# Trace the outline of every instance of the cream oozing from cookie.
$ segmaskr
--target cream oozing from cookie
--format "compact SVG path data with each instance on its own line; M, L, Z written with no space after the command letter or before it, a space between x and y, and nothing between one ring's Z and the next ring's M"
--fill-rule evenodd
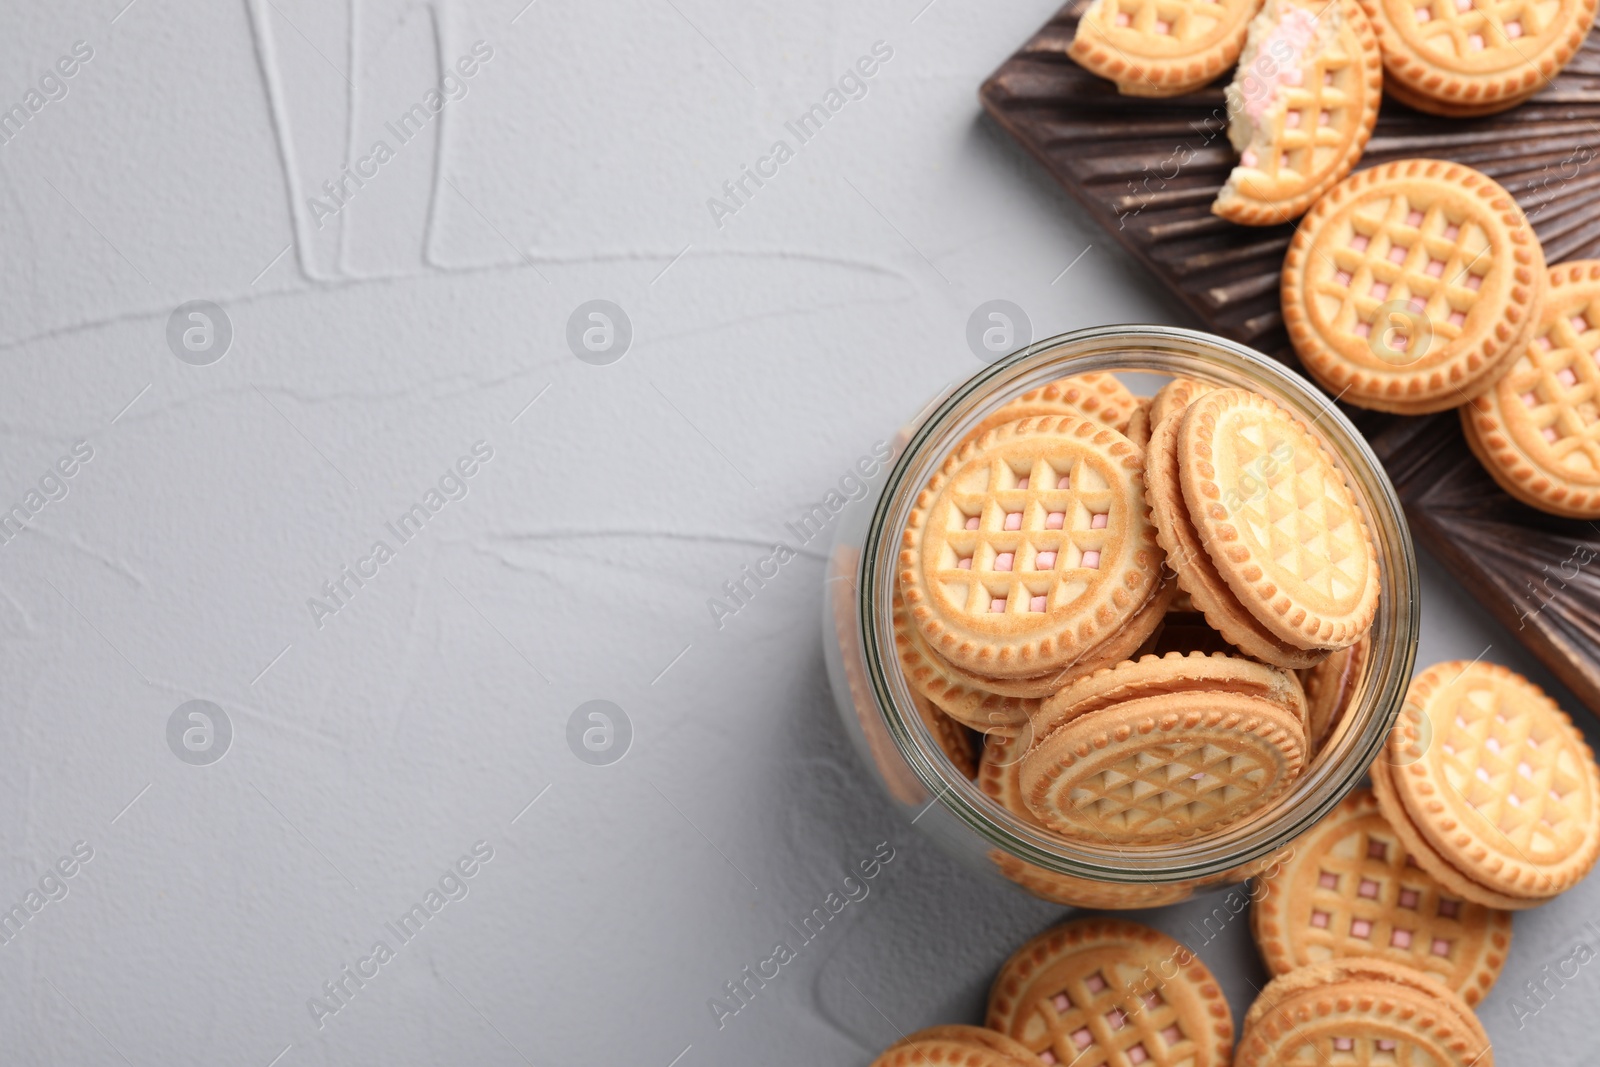
M1226 90L1230 141L1241 154L1240 167L1275 175L1295 168L1294 152L1282 144L1281 130L1329 126L1334 118L1326 106L1312 109L1315 115L1287 107L1288 89L1305 86L1311 56L1332 46L1339 32L1340 6L1336 3L1327 5L1320 16L1306 9L1273 0L1252 23L1235 79ZM1325 71L1323 88L1334 86L1334 72ZM1227 195L1241 177L1236 171L1223 195Z

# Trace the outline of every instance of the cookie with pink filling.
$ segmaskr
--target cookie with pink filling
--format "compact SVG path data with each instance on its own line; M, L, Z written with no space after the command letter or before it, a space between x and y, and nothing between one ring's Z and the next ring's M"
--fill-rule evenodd
M1492 0L1361 0L1377 32L1391 93L1411 107L1449 117L1467 117L1504 111L1544 88L1576 54L1595 19L1596 0L1549 0L1538 4Z
M1233 1027L1230 1010L1214 977L1194 953L1163 933L1123 920L1096 918L1062 924L1026 942L1003 965L991 990L986 1025L1026 1045L1045 1064L1146 1064L1155 1067L1226 1067L1232 1049Z
M1403 414L1423 414L1457 407L1486 391L1517 355L1539 314L1547 283L1543 248L1513 196L1490 177L1458 163L1408 158L1358 172L1331 188L1301 221L1283 264L1281 297L1284 321L1296 351L1307 370L1327 391L1359 406Z
M1466 438L1485 468L1508 493L1529 505L1559 516L1600 520L1600 260L1565 262L1549 269L1549 286L1539 319L1528 340L1492 388L1459 410Z
M933 651L957 666L990 678L1030 678L1078 663L1128 623L1145 606L1160 580L1162 558L1142 490L1143 453L1120 433L1080 416L1024 418L998 427L954 450L917 497L902 536L898 575L907 613Z
M1243 225L1275 225L1298 218L1332 185L1347 175L1359 160L1375 124L1382 92L1382 66L1377 41L1366 16L1355 0L1271 0L1251 24L1250 35L1234 80L1227 90L1230 141L1242 156L1212 207L1215 214Z
M1262 991L1246 1015L1233 1067L1277 1067L1288 1064L1411 1065L1427 1064L1431 1067L1493 1067L1493 1050L1481 1024L1461 997L1432 977L1405 966L1375 959L1349 958L1308 965L1275 978Z
M1295 843L1292 854L1256 884L1251 911L1252 932L1269 970L1276 976L1313 962L1356 956L1378 958L1410 966L1434 976L1475 1006L1492 987L1506 961L1512 935L1511 914L1456 897L1413 861L1370 790L1357 790Z
M1093 0L1084 12L1067 54L1088 71L1115 82L1121 94L1155 97L1178 95L1203 87L1234 64L1244 46L1248 23L1260 6L1260 0Z

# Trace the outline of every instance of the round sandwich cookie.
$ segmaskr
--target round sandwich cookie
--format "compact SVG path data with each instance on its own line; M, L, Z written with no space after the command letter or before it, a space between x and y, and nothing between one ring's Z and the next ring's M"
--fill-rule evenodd
M1023 944L1003 965L990 992L986 1025L1023 1043L1045 1064L1148 1065L1161 1067L1227 1067L1234 1039L1231 1014L1216 979L1189 949L1161 932L1123 920L1096 918L1072 922L1053 928Z
M931 650L917 629L911 624L902 599L896 594L892 604L893 635L902 671L910 688L958 723L987 734L1017 735L1028 728L1032 714L1038 708L1039 698L1010 696L992 691L975 678L954 668ZM1042 686L1040 692L1054 692L1052 687Z
M1267 629L1242 603L1219 572L1190 517L1181 487L1178 436L1183 420L1169 417L1156 426L1147 455L1146 480L1147 497L1167 563L1175 572L1179 587L1190 597L1192 605L1224 640L1252 658L1284 667L1299 668L1310 667L1325 657L1325 651L1304 649L1283 640Z
M1181 692L1140 698L1081 715L1034 743L1019 765L1019 781L1025 805L1048 827L1067 836L1113 844L1152 844L1176 841L1229 825L1271 803L1299 776L1305 761L1305 737L1300 722L1280 704L1236 692Z
M1321 195L1350 172L1360 158L1375 124L1383 89L1382 57L1370 22L1356 0L1270 0L1254 19L1233 81L1227 91L1229 138L1241 157L1213 205L1212 212L1237 224L1260 226L1278 225L1303 215Z
M1084 11L1067 54L1087 71L1114 82L1124 95L1159 97L1178 95L1203 87L1234 65L1245 42L1249 21L1260 5L1260 0L1094 0Z
M1308 213L1295 233L1283 265L1281 298L1284 321L1296 351L1309 373L1330 392L1359 406L1403 414L1422 414L1457 407L1486 390L1515 356L1537 317L1546 286L1546 268L1540 243L1512 195L1486 175L1457 163L1409 158L1361 170L1333 187Z
M1357 790L1300 839L1277 869L1259 880L1251 909L1252 932L1270 972L1276 976L1315 962L1355 956L1377 958L1403 964L1432 975L1475 1006L1494 984L1507 958L1511 936L1511 914L1452 896L1410 858L1400 839L1386 821L1371 790Z
M945 1063L960 1064L964 1067L986 1067L991 1064L1004 1064L1008 1067L1033 1067L1036 1060L1031 1050L1003 1034L987 1028L967 1025L952 1024L934 1026L910 1034L891 1045L875 1064L886 1064L884 1057L908 1048L915 1050L936 1047L942 1050L951 1045L962 1046L988 1053L998 1054L999 1059L981 1057L974 1061L963 1059L945 1059ZM903 1058L893 1061L907 1066L928 1062L915 1057L907 1061Z
M1434 979L1411 968L1375 959L1349 958L1308 965L1276 978L1264 988L1246 1015L1233 1067L1277 1067L1284 1064L1427 1065L1431 1067L1494 1067L1491 1046L1481 1024L1462 998Z
M1568 716L1536 685L1502 666L1478 662L1451 661L1430 667L1415 678L1380 762L1386 762L1387 784L1412 824L1440 858L1466 878L1499 897L1525 900L1530 906L1567 890L1589 872L1600 855L1600 771L1587 744Z
M1322 662L1304 671L1302 677L1308 708L1308 736L1314 753L1321 749L1356 698L1371 650L1371 635L1369 630L1356 644L1333 652Z
M1410 858L1438 883L1443 891L1452 896L1500 911L1516 911L1536 906L1544 902L1540 899L1511 897L1489 890L1466 876L1441 855L1419 831L1396 794L1392 780L1392 767L1381 757L1368 769L1373 792L1386 819Z
M1170 416L1179 415L1198 397L1215 390L1216 386L1187 377L1175 377L1160 389L1151 400L1149 416L1152 431Z
M1057 416L1076 416L1089 419L1119 432L1124 432L1134 411L1138 406L1138 400L1114 374L1095 372L1063 378L1028 392L998 408L967 434L967 440L975 440L996 427L1022 418Z
M1187 409L1179 432L1180 480L1190 519L1218 572L1251 615L1280 640L1306 649L1333 649L1356 643L1372 624L1380 592L1376 548L1344 475L1304 424L1266 397L1243 390L1219 390L1201 397Z
M872 1067L1018 1067L1029 1062L1004 1052L972 1041L917 1037L891 1047L873 1061Z
M1600 260L1562 263L1549 269L1548 287L1537 324L1511 364L1490 389L1460 410L1465 435L1479 461L1508 493L1531 506L1553 514L1589 520L1600 518Z
M1190 898L1201 883L1193 880L1170 883L1120 883L1082 879L1047 870L999 850L992 850L988 855L1003 877L1040 899L1068 906L1104 910L1131 910L1167 906Z
M1391 92L1409 106L1446 117L1470 117L1504 111L1546 87L1579 50L1596 16L1596 0L1551 0L1537 5L1486 0L1361 0L1376 29Z
M1307 720L1306 698L1296 677L1285 670L1221 653L1209 655L1198 652L1183 654L1175 652L1162 656L1146 655L1085 676L1042 703L1033 718L1033 734L1041 739L1060 726L1086 714L1135 699L1185 693L1221 691L1251 696L1279 705L1303 725Z
M1142 452L1118 432L1078 416L1027 418L1002 425L954 450L917 498L902 537L900 584L908 613L934 652L959 666L990 678L1030 678L1074 664L1129 622L1151 597L1160 576L1161 554L1144 500Z

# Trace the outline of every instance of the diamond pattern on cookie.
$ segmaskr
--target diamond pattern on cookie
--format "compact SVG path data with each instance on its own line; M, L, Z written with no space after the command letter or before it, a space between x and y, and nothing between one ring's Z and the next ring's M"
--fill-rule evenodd
M1187 948L1157 931L1121 920L1091 919L1062 925L1025 943L1003 966L991 991L987 1024L1030 1047L1042 1063L1091 1067L1147 1063L1156 1067L1225 1067L1231 1047L1231 1016L1213 977Z
M1240 601L1278 638L1307 647L1338 648L1354 643L1369 627L1377 609L1379 586L1375 546L1344 476L1306 427L1269 399L1243 390L1222 390L1203 397L1190 407L1179 435L1180 479L1186 504L1200 536L1218 570Z
M1222 827L1262 808L1290 785L1304 764L1305 741L1300 723L1281 706L1253 697L1223 692L1196 692L1135 699L1086 714L1065 724L1035 744L1020 763L1019 780L1025 805L1047 826L1066 835L1113 843L1172 841Z
M1120 434L1075 416L1024 419L1003 425L954 451L920 496L907 523L900 560L902 594L912 618L934 651L960 666L997 678L1029 677L1072 664L1127 623L1147 601L1157 582L1160 556L1142 494L1142 454Z
M1511 934L1511 915L1454 897L1412 861L1370 790L1357 790L1296 843L1292 854L1257 886L1251 911L1252 930L1270 971L1276 976L1307 964L1343 957L1373 957L1407 965L1434 976L1475 1005L1492 986L1506 960Z
M1600 518L1600 260L1559 264L1549 270L1549 289L1537 325L1511 365L1490 390L1462 410L1463 425L1472 448L1499 483L1513 495L1535 507L1561 515L1580 518Z
M1418 830L1453 866L1491 890L1513 896L1546 898L1569 888L1591 868L1600 852L1600 772L1589 749L1566 715L1536 685L1497 664L1451 662L1432 667L1414 680L1396 732L1390 738L1391 783Z

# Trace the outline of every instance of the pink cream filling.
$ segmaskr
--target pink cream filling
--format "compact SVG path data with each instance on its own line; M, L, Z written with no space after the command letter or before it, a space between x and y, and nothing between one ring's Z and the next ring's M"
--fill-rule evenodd
M1564 369L1558 373L1557 380L1562 384L1569 387L1577 384L1577 379L1573 370L1569 367Z
M1043 595L1031 597L1030 606L1031 612L1041 613L1045 612L1047 607L1047 597Z
M997 571L1007 572L1013 569L1014 554L1010 552L1005 552L997 555L994 564L994 569Z
M1091 516L1091 520L1090 529L1101 529L1107 527L1108 513L1096 513Z
M1399 896L1399 905L1402 907L1415 910L1417 906L1419 898L1419 894L1417 890L1403 889Z
M1087 550L1082 554L1081 565L1085 568L1098 569L1100 558L1100 552L1097 550Z
M1305 51L1317 37L1317 20L1315 15L1298 7L1287 10L1273 29L1258 44L1257 56L1274 58L1288 50L1289 58L1274 65L1270 75L1266 68L1270 65L1257 62L1245 77L1258 81L1260 87L1246 97L1244 109L1251 119L1258 120L1277 102L1279 87L1300 85L1304 78L1301 62ZM1246 166L1254 165L1242 159Z
M1043 551L1036 554L1034 568L1036 570L1047 570L1053 568L1056 558L1056 553L1053 551Z

